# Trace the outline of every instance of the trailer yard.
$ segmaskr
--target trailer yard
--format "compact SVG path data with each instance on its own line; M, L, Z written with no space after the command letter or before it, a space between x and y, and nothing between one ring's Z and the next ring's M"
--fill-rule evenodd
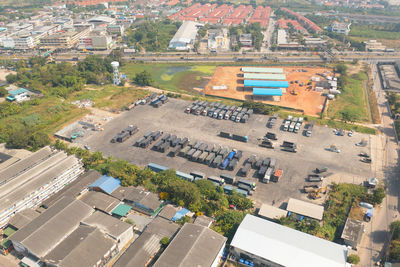
M222 173L227 173L242 178L239 172L246 160L254 154L260 159L270 158L276 160L276 169L282 170L283 174L277 183L263 184L257 174L258 170L250 168L246 179L251 180L257 183L257 188L251 197L258 206L264 203L274 203L278 205L287 201L289 197L306 199L308 195L303 193L304 186L310 184L306 179L316 168L327 167L332 174L324 180L324 184L332 182L346 182L359 184L373 177L373 165L361 162L358 155L362 152L368 153L374 161L375 152L370 150L371 140L376 137L357 133L352 136L336 136L331 128L314 125L312 136L308 137L302 134L307 123L305 120L298 134L280 130L283 121L278 118L272 128L267 128L269 116L253 114L246 123L233 123L229 120L217 120L203 115L195 116L182 112L192 103L184 100L171 99L158 108L147 105L140 105L129 111L123 113L104 125L104 131L79 139L79 142L96 151L100 151L106 156L114 156L145 167L151 162L189 174L194 171L202 172L207 176L218 176ZM203 143L208 146L214 145L228 148L228 153L233 150L242 151L242 155L232 170L209 166L203 162L207 161L206 153L197 153L195 162L175 151L177 146L163 146L161 140L169 134L175 143L183 142L189 144ZM125 129L129 125L136 125L139 130L134 136L121 143L111 143L110 141L119 130ZM277 140L271 140L274 149L259 146L267 132L276 134ZM219 136L221 132L229 132L248 137L247 143ZM282 146L284 142L296 144L297 153L286 152ZM137 142L146 135L153 137L153 141L143 146L138 146ZM340 149L341 153L332 153L325 149L333 145ZM365 139L368 144L365 148L354 145Z

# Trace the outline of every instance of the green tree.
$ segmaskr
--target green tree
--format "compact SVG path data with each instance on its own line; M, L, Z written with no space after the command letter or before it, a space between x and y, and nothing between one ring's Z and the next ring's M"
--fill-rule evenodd
M160 242L162 245L162 246L166 247L169 243L170 242L170 238L166 236L164 237L160 240Z
M381 204L386 195L385 192L384 188L382 187L380 187L375 190L374 190L372 199L373 203L377 204Z
M151 74L151 73L145 70L141 72L136 74L134 78L134 83L141 86L148 86L152 85L153 81Z
M4 86L0 86L0 97L4 97L8 95L8 91L6 90Z
M400 221L396 221L392 222L390 226L392 233L392 239L395 240L400 240Z
M6 81L11 84L17 82L17 75L11 73L6 76Z
M222 212L216 216L216 223L214 229L214 230L222 234L227 237L228 237L228 243L233 237L234 233L235 233L237 228L244 218L246 214L246 213L239 211L231 210L222 211Z
M358 255L356 254L351 254L353 255L349 255L347 259L348 262L352 264L358 264L360 261L360 259Z

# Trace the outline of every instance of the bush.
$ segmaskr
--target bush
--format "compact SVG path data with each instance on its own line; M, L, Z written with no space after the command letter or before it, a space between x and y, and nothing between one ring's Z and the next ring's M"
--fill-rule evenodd
M358 255L354 254L350 255L349 255L347 259L348 262L352 264L358 264L360 261L360 259Z
M384 188L380 187L381 188L377 188L373 193L373 197L372 199L375 204L381 204L386 195L385 192Z
M136 74L134 78L134 83L141 86L148 86L152 85L153 81L151 74L147 71L145 70L141 72Z
M392 239L395 240L399 240L400 238L400 221L394 221L393 223L392 221L390 228L391 226L392 235Z
M160 241L160 242L163 246L167 246L168 245L170 241L169 237L165 236L167 237L163 237Z

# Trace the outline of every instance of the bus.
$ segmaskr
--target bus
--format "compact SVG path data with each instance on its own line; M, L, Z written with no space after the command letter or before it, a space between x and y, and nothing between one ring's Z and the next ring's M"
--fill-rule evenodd
M239 179L238 184L243 184L249 186L254 192L256 189L256 183L249 180L244 179L240 178L242 179Z
M196 178L204 179L206 176L204 173L197 171L194 171L190 172L190 174L191 175L197 180Z
M149 163L147 167L148 168L155 172L159 172L168 170L168 168L164 166L159 165L154 163Z
M185 180L192 182L194 181L194 177L192 175L188 174L178 171L176 171L176 176L177 176Z
M223 173L219 176L223 179L224 179L225 182L231 184L235 184L236 180L236 177L233 175L225 173Z
M225 179L218 177L214 176L210 176L206 179L209 180L220 185L223 185L225 181L223 180Z

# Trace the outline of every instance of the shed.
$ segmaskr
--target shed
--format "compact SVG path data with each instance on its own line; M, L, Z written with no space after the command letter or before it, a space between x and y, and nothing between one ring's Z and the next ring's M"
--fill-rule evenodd
M257 80L244 80L244 86L247 87L260 87L279 88L287 88L289 87L289 83L286 81L275 81Z
M164 218L168 220L172 220L172 219L176 213L178 209L172 205L170 204L166 204L168 205L165 205L158 215L160 217Z
M282 217L286 217L287 215L287 211L267 204L262 204L258 212L258 216L262 218L273 220L276 220Z
M121 204L117 206L111 213L114 215L116 215L122 217L126 216L126 214L133 208L130 206L125 204Z
M176 222L175 221L180 219L188 213L191 212L188 209L184 208L180 209L182 210L177 211L172 219L172 221Z
M118 205L121 201L101 192L93 191L89 191L81 198L81 202L82 201L93 208L104 212L110 214L110 212L114 210Z
M296 199L290 198L288 202L287 209L288 212L294 213L298 215L304 216L315 219L319 221L321 221L323 217L324 210L323 206Z
M256 73L244 73L244 79L248 79L263 80L286 80L286 75L284 74L274 74Z
M253 95L256 96L283 96L282 89L263 88L253 88Z
M345 244L350 246L355 249L356 249L361 240L364 229L364 227L363 222L354 219L348 218L347 219L341 237L343 239Z
M194 224L203 226L208 227L210 227L214 220L210 217L204 216L199 216L195 219Z
M242 72L249 73L273 73L280 74L284 73L283 69L281 68L273 68L255 67L243 67L241 68Z
M111 194L115 189L119 187L121 183L120 180L110 176L104 175L102 177L97 180L92 184L89 187L90 190L101 191L105 192L103 193Z

